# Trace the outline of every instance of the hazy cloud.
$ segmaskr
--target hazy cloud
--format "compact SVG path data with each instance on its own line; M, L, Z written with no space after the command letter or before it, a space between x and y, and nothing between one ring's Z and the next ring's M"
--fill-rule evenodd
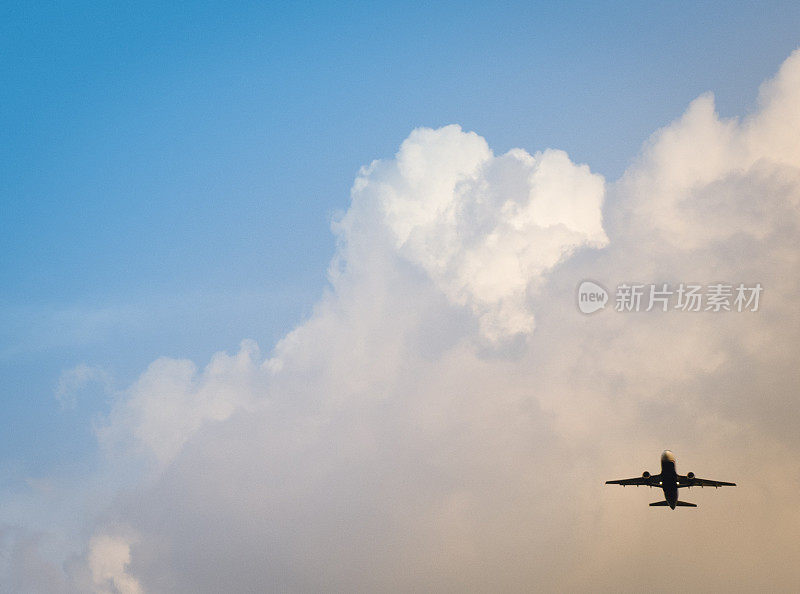
M98 366L92 366L82 363L70 369L63 371L59 377L55 391L55 397L62 407L69 408L75 407L79 393L94 384L107 393L111 391L113 382L110 374Z

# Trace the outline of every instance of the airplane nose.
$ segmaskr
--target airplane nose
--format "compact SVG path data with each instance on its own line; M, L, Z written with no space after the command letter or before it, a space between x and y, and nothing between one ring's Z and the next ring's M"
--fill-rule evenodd
M673 453L669 450L665 450L662 454L662 458L661 456L662 461L664 461L675 462L675 458Z

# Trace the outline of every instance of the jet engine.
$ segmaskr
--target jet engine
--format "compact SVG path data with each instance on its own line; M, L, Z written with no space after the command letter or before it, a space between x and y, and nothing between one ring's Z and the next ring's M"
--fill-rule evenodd
M693 479L695 476L696 475L692 472L688 472L687 474L687 478L689 479Z
M646 479L650 477L651 475L648 471L644 471L642 475L642 477Z

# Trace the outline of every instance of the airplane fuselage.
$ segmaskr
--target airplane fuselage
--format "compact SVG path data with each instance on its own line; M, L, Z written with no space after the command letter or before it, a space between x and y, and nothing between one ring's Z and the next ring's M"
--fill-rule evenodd
M661 461L661 487L664 493L664 496L671 509L675 509L678 499L678 481L675 463L675 457L669 450L662 452Z

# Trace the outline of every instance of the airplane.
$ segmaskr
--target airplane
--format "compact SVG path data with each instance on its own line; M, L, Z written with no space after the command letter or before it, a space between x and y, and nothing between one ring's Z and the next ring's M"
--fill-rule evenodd
M661 474L653 475L646 471L639 477L628 479L606 481L606 484L612 484L657 487L661 488L664 493L665 500L648 504L652 506L668 506L674 510L676 506L697 507L695 504L678 500L678 489L682 487L690 487L694 486L707 487L736 486L735 483L696 478L693 472L689 472L686 476L676 474L675 463L675 455L669 450L665 450L661 456Z

